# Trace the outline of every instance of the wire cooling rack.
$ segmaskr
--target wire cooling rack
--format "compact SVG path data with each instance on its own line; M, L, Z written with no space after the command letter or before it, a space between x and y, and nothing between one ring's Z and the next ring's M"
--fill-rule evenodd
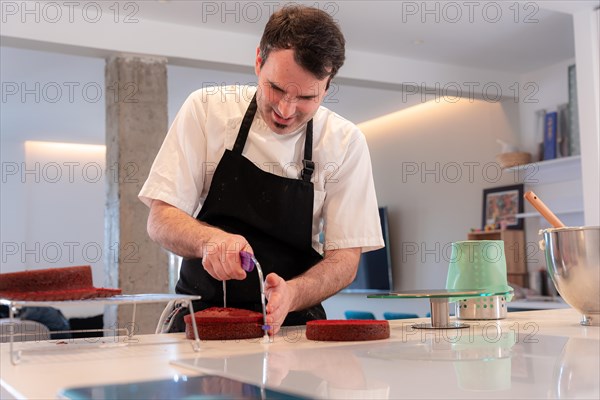
M137 304L154 303L172 303L187 306L190 310L190 314L194 313L192 302L194 300L199 300L202 296L175 294L134 294L130 295L118 295L110 297L86 299L82 300L44 301L34 301L20 300L0 299L0 304L9 306L9 317L13 320L19 309L26 307L54 307L92 305L133 305L131 323L125 328L62 331L58 332L54 331L51 333L105 332L109 331L115 334L119 332L124 332L126 337L125 343L132 342L132 338L134 331ZM15 349L15 324L8 324L8 333L10 346L11 362L14 366L21 361L21 351ZM195 318L191 318L194 331L195 339L192 343L192 346L195 351L200 351L200 343ZM18 332L19 335L39 335L39 332L27 333Z

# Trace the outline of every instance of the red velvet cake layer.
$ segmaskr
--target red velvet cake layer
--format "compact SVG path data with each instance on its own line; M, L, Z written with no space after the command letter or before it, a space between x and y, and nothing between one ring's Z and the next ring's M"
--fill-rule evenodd
M363 341L385 339L390 337L390 330L388 321L384 320L316 320L307 322L306 327L306 335L309 340L322 341Z
M1 274L0 285L0 291L17 292L42 291L49 291L63 289L81 289L93 287L91 266L77 266L75 267L55 268L35 270Z
M212 307L195 313L194 315L198 330L199 338L205 340L229 340L259 338L265 334L262 329L263 319L263 314L248 310L233 308ZM194 335L191 315L187 315L183 318L186 324L186 337L189 339L194 339Z
M28 301L51 301L76 300L100 297L108 297L122 293L120 289L102 288L93 288L91 266L77 266L73 267L55 268L0 274L0 298Z

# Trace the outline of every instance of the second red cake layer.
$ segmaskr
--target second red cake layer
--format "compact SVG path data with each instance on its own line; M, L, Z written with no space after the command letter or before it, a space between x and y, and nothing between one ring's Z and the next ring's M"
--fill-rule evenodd
M307 322L306 329L306 336L309 340L322 341L361 341L385 339L390 337L390 329L388 321L384 320L316 320Z

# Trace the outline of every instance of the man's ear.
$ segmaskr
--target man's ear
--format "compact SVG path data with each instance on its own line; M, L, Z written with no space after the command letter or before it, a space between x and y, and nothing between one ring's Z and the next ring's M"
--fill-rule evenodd
M330 75L329 77L326 84L325 91L325 95L327 95L328 90L329 90L332 79Z
M262 59L260 55L260 49L258 46L256 50L255 70L255 73L258 77L261 67L262 63Z

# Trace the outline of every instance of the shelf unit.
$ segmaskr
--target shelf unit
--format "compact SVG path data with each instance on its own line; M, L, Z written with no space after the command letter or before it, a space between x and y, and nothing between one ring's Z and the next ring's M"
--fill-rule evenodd
M505 255L507 267L507 278L508 282L522 287L528 287L528 277L527 266L525 262L525 238L524 231L520 230L491 230L493 231L471 232L467 235L468 240L500 240L504 241Z
M565 193L561 188L565 186L568 187L576 182L581 180L581 156L578 155L531 163L508 168L503 171L508 174L513 174L515 182L523 183L526 187L526 190L535 190L538 195L542 195L547 200L554 201L558 204L551 208L555 214L568 215L583 214L583 192L578 196L568 191ZM541 217L539 213L535 212L526 212L517 214L516 218L537 218ZM580 203L574 206L572 202ZM581 191L581 186L577 188Z
M521 213L515 214L516 219L517 218L528 218L541 217L540 213L538 212L529 212L525 213ZM581 213L584 211L581 209L573 209L571 210L561 210L554 212L555 214L559 215L576 214Z
M504 169L505 173L511 173L521 182L527 185L533 185L562 182L581 178L581 156L578 155L531 163L508 168Z

